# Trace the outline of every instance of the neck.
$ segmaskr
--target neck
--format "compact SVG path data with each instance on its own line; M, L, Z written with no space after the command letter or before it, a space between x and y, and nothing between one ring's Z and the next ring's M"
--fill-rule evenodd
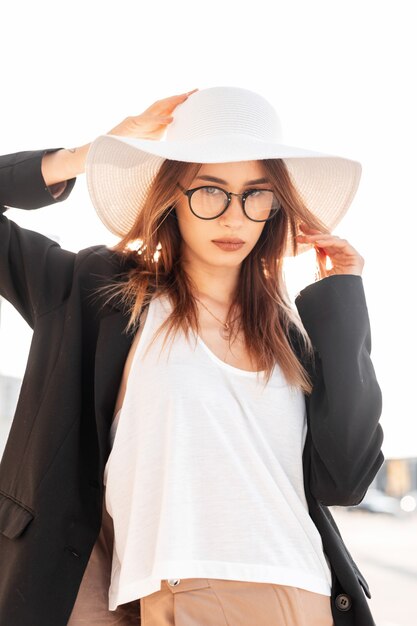
M190 263L183 261L183 267L192 280L197 289L196 295L201 298L205 297L216 302L229 306L233 299L237 284L240 267L220 267L206 266L202 264Z

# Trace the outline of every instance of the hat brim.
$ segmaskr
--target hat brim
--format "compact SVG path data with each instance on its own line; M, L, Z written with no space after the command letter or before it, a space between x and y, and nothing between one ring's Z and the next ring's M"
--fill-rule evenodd
M122 237L131 229L145 201L153 181L165 159L201 163L222 163L280 158L285 161L293 182L309 210L315 215L332 231L346 213L357 190L361 174L361 165L357 161L285 145L263 141L246 135L234 135L194 140L171 141L167 142L106 135L98 137L91 145L86 162L86 177L90 197L100 219L113 234ZM292 246L288 244L286 254L292 256ZM311 246L299 246L299 253Z

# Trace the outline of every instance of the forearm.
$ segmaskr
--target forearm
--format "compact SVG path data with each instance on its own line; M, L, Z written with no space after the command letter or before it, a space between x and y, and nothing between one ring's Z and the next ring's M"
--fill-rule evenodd
M0 155L0 212L4 212L7 207L17 207L21 209L36 209L66 199L70 193L75 183L75 177L54 184L46 185L41 172L42 160L49 154L56 153L56 149L27 151L4 155Z
M90 145L89 143L82 146L71 149L63 149L53 152L44 155L41 165L41 172L46 185L49 186L75 178L85 170L85 161Z

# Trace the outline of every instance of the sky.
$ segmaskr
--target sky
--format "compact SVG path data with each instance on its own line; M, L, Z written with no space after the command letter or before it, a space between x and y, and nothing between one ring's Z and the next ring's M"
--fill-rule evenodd
M387 458L417 455L417 414L413 398L417 344L411 300L415 261L414 244L416 201L415 186L417 125L416 120L415 60L417 53L412 1L360 0L259 0L255 3L231 1L146 3L129 0L91 0L15 2L0 5L2 76L3 90L0 120L1 154L22 150L82 145L113 128L123 117L139 114L158 99L197 88L227 85L255 90L275 106L282 122L284 143L359 160L363 168L360 186L351 208L334 233L348 239L365 259L364 282L372 330L372 357L385 402L381 421L385 434L383 450ZM96 217L83 177L79 177L71 197L64 203L29 213L12 209L7 215L21 225L59 239L62 246L75 251L97 243L111 244L116 241ZM10 306L3 306L0 336L0 373L18 376L23 375L31 333ZM314 256L307 253L287 263L287 278L292 295L314 280Z

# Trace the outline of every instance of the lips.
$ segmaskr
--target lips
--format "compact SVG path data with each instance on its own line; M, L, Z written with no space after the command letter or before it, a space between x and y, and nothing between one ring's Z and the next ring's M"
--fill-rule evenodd
M225 239L211 240L216 246L224 251L236 251L244 246L245 242L240 239L236 238L229 238Z
M215 243L232 244L242 244L245 242L244 241L238 238L223 238L221 239L211 240Z

